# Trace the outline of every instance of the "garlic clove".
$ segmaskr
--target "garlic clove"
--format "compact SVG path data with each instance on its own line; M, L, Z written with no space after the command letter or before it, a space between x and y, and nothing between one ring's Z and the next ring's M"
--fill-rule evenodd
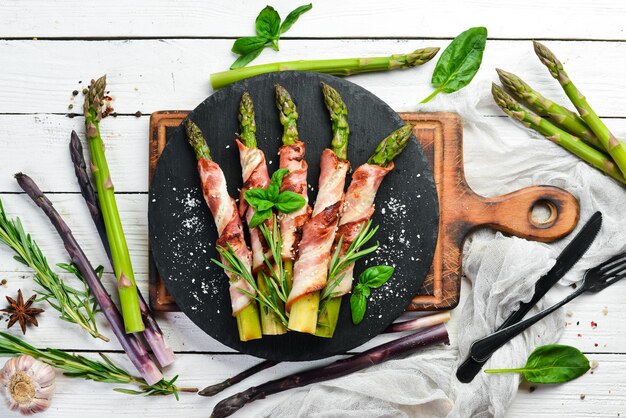
M17 410L24 414L32 414L46 410L49 407L51 399L55 389L55 372L52 367L35 359L30 356L25 355L8 360L0 371L0 388L6 399L6 402L10 410Z

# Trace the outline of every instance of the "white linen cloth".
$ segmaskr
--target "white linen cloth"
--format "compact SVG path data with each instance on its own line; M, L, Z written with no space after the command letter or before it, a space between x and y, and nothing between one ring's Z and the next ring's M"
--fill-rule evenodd
M467 417L477 418L504 417L517 391L520 379L517 374L488 375L482 372L469 384L461 384L455 377L456 368L466 358L471 342L493 331L520 303L531 298L536 280L553 266L556 257L574 235L552 244L532 242L483 229L469 236L464 249L462 302L453 312L453 318L448 327L452 345L428 348L404 359L392 360L346 377L292 391L280 404L269 409L265 415L276 417ZM601 210L604 216L602 230L587 253L562 280L563 284L579 281L584 270L623 250L626 243L626 231L619 216L626 205L626 192L620 185L553 143L506 118L481 116L501 114L492 100L490 92L491 81L482 80L453 95L440 95L429 107L421 106L420 111L455 111L463 117L465 171L469 184L477 193L487 196L501 195L531 185L551 185L563 188L574 194L580 201L581 217L576 233L596 210ZM562 334L565 321L562 310L544 319L495 353L485 366L496 368L518 367L523 365L531 351L538 346L557 342ZM548 294L531 313L550 305L556 300ZM625 132L613 132L623 138Z

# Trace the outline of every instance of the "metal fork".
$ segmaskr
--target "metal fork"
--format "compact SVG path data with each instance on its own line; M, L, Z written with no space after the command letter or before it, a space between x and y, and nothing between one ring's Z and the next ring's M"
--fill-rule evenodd
M626 276L626 253L621 253L599 265L586 271L583 277L583 283L577 290L560 302L523 321L498 331L473 343L470 350L470 356L477 361L486 361L492 353L514 337L559 308L584 293L595 293L599 292L620 280Z

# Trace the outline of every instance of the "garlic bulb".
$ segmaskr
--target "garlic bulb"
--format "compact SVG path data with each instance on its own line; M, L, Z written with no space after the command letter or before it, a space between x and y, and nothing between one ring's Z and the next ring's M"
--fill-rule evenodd
M33 358L27 355L22 355L20 357L9 359L0 371L0 388L6 398L6 402L10 410L18 410L23 414L27 415L43 411L47 409L55 389L55 372L52 367Z

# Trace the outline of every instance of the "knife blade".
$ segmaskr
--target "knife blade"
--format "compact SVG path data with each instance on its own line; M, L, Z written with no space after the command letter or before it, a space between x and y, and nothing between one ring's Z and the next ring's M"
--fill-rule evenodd
M602 214L596 211L557 258L554 266L543 276L536 282L534 294L530 301L521 304L517 311L513 312L500 326L498 330L502 329L521 321L530 310L576 263L583 256L595 239L602 225ZM471 382L481 369L488 358L483 361L478 361L469 356L459 367L456 374L458 380L463 383L467 383Z

